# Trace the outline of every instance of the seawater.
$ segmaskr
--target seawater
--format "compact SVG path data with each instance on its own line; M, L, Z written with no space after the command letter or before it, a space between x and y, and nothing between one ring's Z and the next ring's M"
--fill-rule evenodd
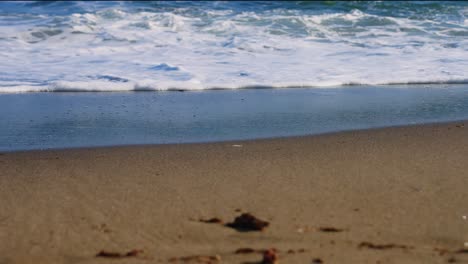
M13 1L0 3L0 151L97 146L202 142L303 135L355 129L468 119L468 1L385 1L261 2L257 1L231 2L171 2L124 1L120 2L90 1Z
M382 1L265 2L149 2L127 1L121 2L15 1L0 3L0 93L71 91L123 91L223 89L281 87L331 87L361 84L374 85L397 84L464 83L468 82L468 2L464 1Z
M317 134L338 131L468 119L468 85L432 85L345 87L334 87L334 89L311 89L307 88L285 89L256 89L219 91L159 92L128 92L96 93L70 92L7 94L0 96L0 151L9 151L56 148L175 143L205 142Z

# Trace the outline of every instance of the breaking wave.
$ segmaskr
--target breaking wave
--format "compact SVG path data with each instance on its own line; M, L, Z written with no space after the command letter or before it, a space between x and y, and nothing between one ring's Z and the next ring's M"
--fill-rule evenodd
M408 84L451 84L468 83L468 2L301 2L274 3L252 2L186 2L182 3L164 2L39 2L0 2L0 93L71 91L133 91L226 89L252 88L329 87L360 84L369 85Z

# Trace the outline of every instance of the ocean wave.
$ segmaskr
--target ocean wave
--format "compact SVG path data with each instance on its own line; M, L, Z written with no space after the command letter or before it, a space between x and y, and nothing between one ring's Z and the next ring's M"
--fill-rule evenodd
M406 88L411 87L425 87L433 85L453 85L468 84L468 78L461 80L448 80L416 81L380 83L350 82L343 83L333 82L311 83L290 82L292 83L256 83L240 85L241 86L231 85L203 86L198 83L188 83L184 82L178 83L174 82L170 83L161 83L154 81L148 81L139 83L129 82L97 81L79 82L57 82L50 85L18 85L0 86L0 94L15 93L42 92L137 92L160 91L190 91L213 90L257 89L298 88L314 88L318 89L323 88L342 88L350 86L401 86Z
M115 91L237 89L248 87L325 87L355 84L407 84L464 83L468 78L468 53L467 24L468 4L454 2L440 3L382 3L378 2L364 3L258 3L203 2L179 3L139 3L135 2L105 3L72 2L68 3L0 3L0 93L35 91Z

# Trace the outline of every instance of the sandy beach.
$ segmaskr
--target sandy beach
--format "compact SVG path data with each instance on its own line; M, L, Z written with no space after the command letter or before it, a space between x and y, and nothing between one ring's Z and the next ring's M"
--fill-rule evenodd
M261 263L263 250L275 247L280 263L468 263L468 163L468 123L452 123L379 129L290 138L197 144L139 146L0 153L0 263ZM270 224L261 231L242 232L224 225L246 211ZM208 223L199 220L212 220Z

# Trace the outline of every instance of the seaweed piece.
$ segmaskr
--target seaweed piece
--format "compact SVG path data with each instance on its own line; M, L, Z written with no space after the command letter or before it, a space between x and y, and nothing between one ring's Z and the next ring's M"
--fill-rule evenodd
M272 248L273 249L269 249L263 252L263 258L261 262L263 264L274 264L278 263L278 257L279 259L276 249Z
M126 253L125 256L128 257L135 257L144 252L142 251L144 250L139 250L136 249L132 250Z
M115 258L119 258L123 257L121 253L116 252L112 252L101 250L103 251L100 251L97 255L96 253L96 257L100 257Z
M306 250L304 248L301 248L296 250L292 249L290 249L287 251L287 255L288 254L304 253Z
M258 250L257 250L250 248L241 248L237 249L234 253L235 254L245 254L258 253Z
M232 223L227 223L226 226L237 230L238 231L261 231L267 227L269 226L269 222L256 218L256 217L249 213L244 213L237 217L236 217Z
M139 254L143 252L143 250L139 250L135 249L123 254L118 252L114 252L102 250L98 253L97 252L96 257L115 258L135 257L139 255Z
M171 258L170 257L169 262L176 262L180 261L185 262L191 262L193 261L199 263L216 263L221 261L221 257L219 255L209 256L195 255L197 256L178 257Z
M216 223L221 224L223 221L220 219L216 217L212 217L214 218L206 219L199 219L200 222L207 223Z
M330 233L342 232L345 230L343 229L331 227L321 227L320 226L319 231L324 232L332 232Z
M368 242L361 242L358 247L361 248L365 247L371 249L382 250L398 248L401 249L409 249L410 247L404 245L390 244L375 244Z

